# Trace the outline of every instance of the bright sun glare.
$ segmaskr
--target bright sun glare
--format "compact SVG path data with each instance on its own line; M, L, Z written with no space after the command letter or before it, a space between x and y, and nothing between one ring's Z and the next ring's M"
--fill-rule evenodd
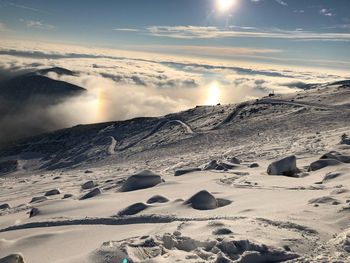
M208 87L207 94L207 99L206 104L209 105L218 105L216 104L220 103L220 89L217 83L213 83Z
M219 10L223 12L223 11L227 11L228 10L235 4L235 0L217 0L217 5Z

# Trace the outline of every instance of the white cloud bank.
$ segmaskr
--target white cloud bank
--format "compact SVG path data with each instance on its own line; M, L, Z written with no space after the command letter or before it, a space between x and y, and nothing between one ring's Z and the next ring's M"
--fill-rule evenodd
M0 42L0 67L5 74L15 74L20 71L34 70L51 67L62 67L77 72L77 76L59 76L54 73L49 74L49 77L75 84L88 89L88 95L39 111L34 111L49 126L44 128L48 130L71 126L81 123L88 123L127 119L142 116L158 116L204 104L209 98L209 88L214 82L220 88L220 103L235 103L264 96L273 90L277 93L295 92L300 85L307 83L324 82L338 80L344 76L324 71L314 72L303 69L297 70L266 66L239 65L222 61L204 60L170 56L156 54L102 49L94 49L75 46L62 46L24 42L16 43ZM28 116L24 115L15 117L17 122L23 122ZM228 53L232 50L222 49ZM185 45L184 49L192 49ZM270 52L280 52L274 50Z

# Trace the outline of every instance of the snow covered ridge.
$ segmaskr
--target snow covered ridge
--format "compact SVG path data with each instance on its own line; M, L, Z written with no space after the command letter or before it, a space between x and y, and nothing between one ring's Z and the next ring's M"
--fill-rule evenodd
M56 169L73 167L86 163L92 163L107 159L114 159L118 160L130 154L135 154L160 148L168 147L172 149L177 148L188 148L192 145L222 144L227 150L231 143L224 143L229 133L234 133L235 139L241 140L249 137L262 135L261 138L266 139L262 134L269 134L271 129L278 129L280 133L284 133L289 128L293 129L295 125L316 132L318 128L323 129L330 129L328 122L333 121L334 125L341 126L347 120L350 102L349 100L350 80L324 85L319 85L310 90L291 95L278 95L236 105L201 106L185 111L158 118L137 118L132 120L79 126L35 137L0 150L0 159L12 159L16 161L21 158L28 162L26 156L37 156L41 159L40 166L35 169Z
M288 95L277 95L236 105L203 106L158 118L141 118L125 121L79 126L35 137L2 149L0 155L0 237L0 262L52 263L94 263L137 262L242 262L350 262L350 228L349 224L350 198L350 87L345 83L338 83Z

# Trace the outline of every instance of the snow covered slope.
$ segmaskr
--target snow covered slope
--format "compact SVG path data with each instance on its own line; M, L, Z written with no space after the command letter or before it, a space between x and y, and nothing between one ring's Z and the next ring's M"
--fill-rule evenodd
M25 263L57 262L99 262L108 263L123 262L124 257L130 262L350 262L350 227L349 222L350 180L350 81L321 85L293 94L268 97L235 105L203 106L158 118L139 118L126 121L78 126L28 139L0 150L0 219L0 259L14 253L22 253ZM267 169L272 162L273 168Z

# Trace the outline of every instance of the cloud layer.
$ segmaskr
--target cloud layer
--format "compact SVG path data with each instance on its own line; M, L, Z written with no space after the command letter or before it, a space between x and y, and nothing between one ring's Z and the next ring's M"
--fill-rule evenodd
M232 38L236 37L281 39L304 40L312 41L316 40L331 41L350 41L350 34L348 33L311 32L313 31L293 30L269 29L248 28L244 27L233 26L223 29L216 27L186 26L152 26L147 28L148 34L159 37L165 37L183 39L200 39L223 38ZM326 9L323 14L326 15L330 15Z
M344 76L327 72L315 72L304 70L283 69L270 66L264 67L232 64L217 61L193 59L181 57L102 49L95 49L73 46L40 45L40 49L35 43L7 43L3 42L0 46L0 79L13 76L25 72L51 67L62 67L77 72L75 76L59 75L50 72L48 77L78 85L87 89L89 94L45 109L29 108L16 115L0 119L0 125L5 128L0 131L0 138L17 130L24 131L32 127L32 134L71 126L82 123L91 123L126 119L142 116L158 116L187 109L210 101L210 94L209 89L214 83L220 89L219 103L236 103L246 100L258 98L267 94L272 90L278 93L285 93L294 92L305 83L324 82L338 80ZM210 47L203 47L203 52L217 52ZM192 46L184 46L180 48L191 50ZM221 52L231 52L231 49L222 49ZM19 133L14 137L22 137L26 134ZM243 49L236 51L245 53L250 51ZM269 52L279 52L277 49Z

